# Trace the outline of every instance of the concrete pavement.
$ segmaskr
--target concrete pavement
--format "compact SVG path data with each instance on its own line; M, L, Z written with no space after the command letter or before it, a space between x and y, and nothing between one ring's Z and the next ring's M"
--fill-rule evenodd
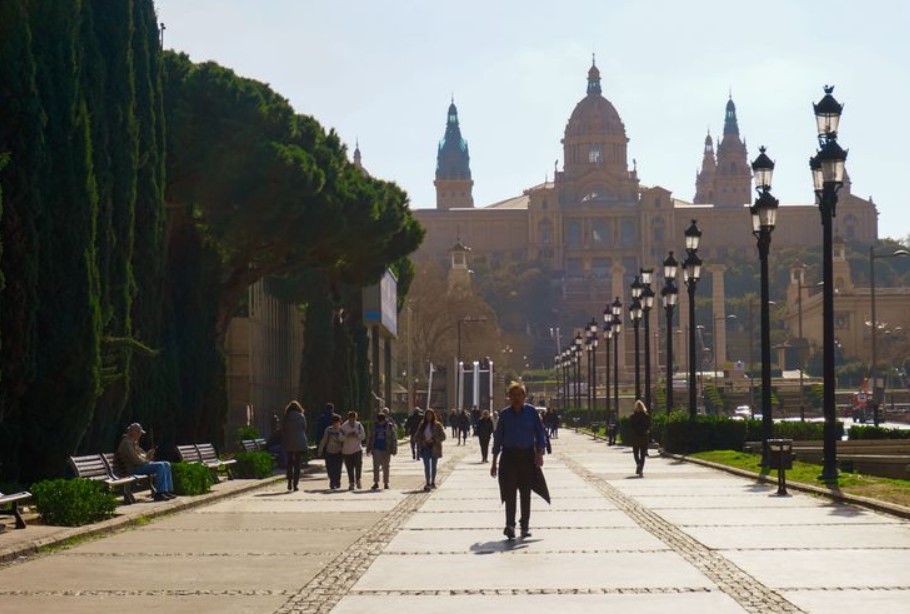
M75 612L164 607L170 612L335 612L344 614L416 611L442 613L498 608L502 612L589 612L615 607L631 612L859 612L874 608L877 614L907 611L910 597L910 521L806 495L775 497L776 487L671 459L650 458L643 478L634 478L630 451L563 430L544 466L553 499L551 507L534 497L530 539L508 542L502 537L503 513L495 481L480 462L475 441L460 447L447 440L436 491L423 493L422 464L411 460L404 445L393 463L390 491L327 492L325 477L307 477L301 492L288 495L278 483L91 542L0 568L0 608L4 613L52 611ZM372 483L369 460L365 462L364 487Z

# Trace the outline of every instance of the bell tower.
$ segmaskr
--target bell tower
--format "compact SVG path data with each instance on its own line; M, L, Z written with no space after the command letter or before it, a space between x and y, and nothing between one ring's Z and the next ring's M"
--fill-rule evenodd
M697 173L696 180L696 193L692 203L699 204L709 204L714 203L715 193L715 186L717 162L716 162L713 139L709 131L705 139L702 166L701 171Z
M472 193L473 183L470 168L470 161L467 141L463 140L460 129L457 109L453 99L448 109L446 129L443 139L439 143L437 155L437 164L434 185L436 189L436 203L437 209L470 208L474 206Z
M735 105L731 96L726 105L723 135L722 139L718 141L715 185L713 203L718 207L741 207L751 201L750 185L751 181L751 171L747 156L746 146L740 137Z

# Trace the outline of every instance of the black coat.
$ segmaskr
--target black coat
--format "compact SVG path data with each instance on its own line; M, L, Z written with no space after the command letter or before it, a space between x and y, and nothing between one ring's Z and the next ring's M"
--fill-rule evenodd
M476 429L476 433L480 439L488 439L492 436L493 430L493 423L492 418L488 417L486 418L481 418L478 422Z

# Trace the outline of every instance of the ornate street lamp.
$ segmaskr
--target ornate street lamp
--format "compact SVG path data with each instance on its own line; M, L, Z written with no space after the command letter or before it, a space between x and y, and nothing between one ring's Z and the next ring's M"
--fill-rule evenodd
M641 396L640 375L639 335L639 325L641 321L643 312L639 296L634 296L634 289L633 296L629 309L629 314L634 330L634 358L635 392L635 401L640 400ZM636 283L639 278L636 277Z
M575 408L580 410L581 404L581 379L581 358L583 339L580 330L574 338L573 346L573 350L575 370Z
M604 322L603 327L605 342L605 406L605 424L607 429L609 429L611 412L610 395L610 361L611 341L613 337L613 318L611 309L608 303L603 312L603 318Z
M824 439L823 469L820 477L824 480L835 480L838 475L836 460L836 447L837 443L835 397L836 381L835 364L834 310L833 239L833 219L836 214L837 192L843 185L847 153L837 142L837 131L843 106L832 97L833 86L824 86L825 96L814 106L820 150L810 160L810 166L816 198L819 206L823 231L823 289L822 293L823 321L823 363L822 367L823 387Z
M590 333L591 359L591 370L590 381L591 399L590 408L596 412L596 403L597 399L596 390L596 351L599 344L598 333L598 325L593 316L588 325L588 332Z
M641 268L640 273L642 285L641 302L644 321L644 359L645 364L644 373L644 385L645 403L649 412L652 411L651 402L651 368L650 345L650 331L649 316L650 312L653 307L655 294L652 288L653 268Z
M689 419L694 419L697 414L697 399L696 382L695 297L696 288L700 277L702 262L697 253L702 232L698 227L694 218L684 234L685 238L687 257L683 263L684 279L687 289L689 311L688 315L689 377Z
M768 260L771 238L776 222L776 214L780 202L770 194L772 176L775 164L765 153L766 149L762 145L759 155L752 164L756 191L758 196L750 210L752 221L752 231L757 240L761 268L760 273L761 299L760 305L761 331L761 387L762 427L762 466L768 466L768 440L772 438L773 430L773 423L771 401L771 374L770 319L769 312L770 306Z
M665 283L661 293L666 316L667 341L666 372L666 411L668 415L672 411L673 405L673 313L678 297L678 290L675 283L678 264L671 251L668 257L663 263Z
M613 357L614 361L613 368L613 377L614 397L613 408L615 421L618 422L620 408L618 399L619 395L618 358L618 351L622 330L622 302L617 296L611 306L613 317L613 321L612 325L613 331L613 348L614 352Z

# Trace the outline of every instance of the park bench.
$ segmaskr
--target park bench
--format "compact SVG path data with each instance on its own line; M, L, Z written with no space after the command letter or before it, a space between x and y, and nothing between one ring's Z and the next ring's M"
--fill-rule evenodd
M267 444L265 438L257 438L251 439L241 440L241 444L245 452L262 451L267 451Z
M199 463L204 465L211 470L213 476L216 482L220 482L219 475L219 471L224 471L230 481L233 479L232 465L236 464L236 460L222 460L218 458L215 448L210 442L204 444L178 445L177 448L178 455L183 462L195 463Z
M112 474L107 462L102 454L91 454L93 455L73 456L69 457L69 462L74 471L77 478L94 480L104 482L112 492L118 489L122 492L125 504L129 505L135 503L135 498L132 492L132 487L137 481L136 476L122 477Z
M0 491L0 507L9 506L9 510L0 509L0 515L12 515L15 519L15 525L17 529L22 529L26 528L26 524L22 517L18 506L20 502L29 500L32 496L28 491L23 491L16 493L6 495Z
M116 453L104 453L102 456L107 464L111 476L116 478L126 476L128 472L126 470ZM137 480L134 485L136 488L143 489L148 488L153 496L155 493L155 481L153 475L129 474Z

